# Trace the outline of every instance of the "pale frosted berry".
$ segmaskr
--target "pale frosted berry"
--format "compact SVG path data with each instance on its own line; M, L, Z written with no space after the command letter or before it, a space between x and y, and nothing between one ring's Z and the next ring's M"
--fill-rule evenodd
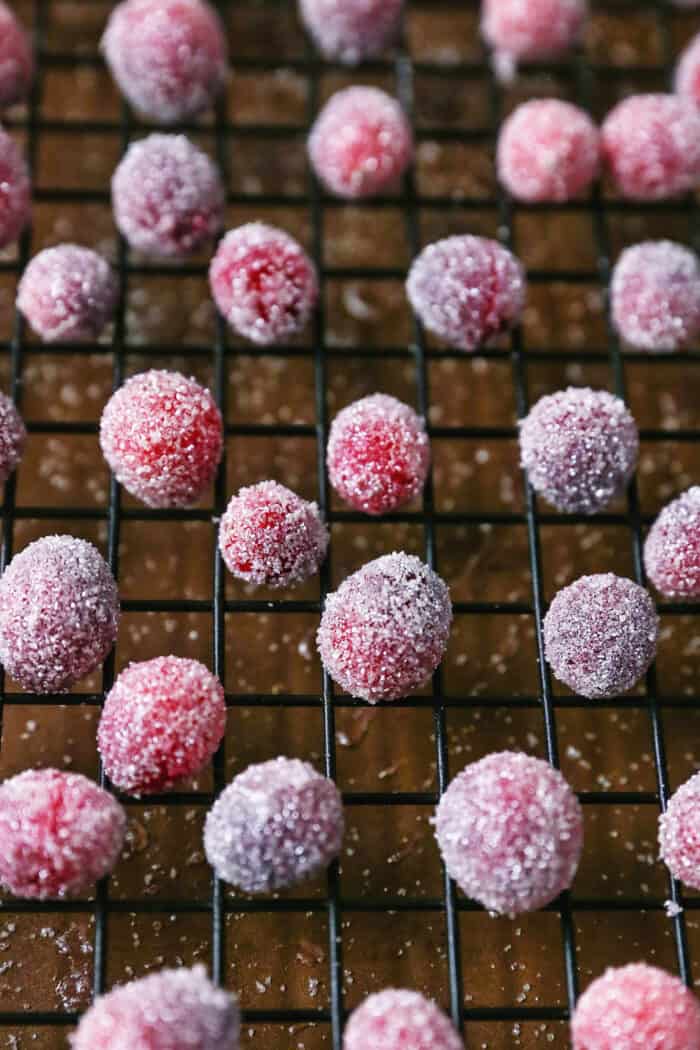
M17 467L22 457L27 437L25 425L12 399L0 391L0 485L4 483Z
M608 698L624 693L638 683L655 659L660 621L653 601L645 589L630 580L611 573L582 576L556 594L544 619L545 655L556 678L575 692L591 699Z
M611 284L611 310L613 322L620 336L631 346L652 351L671 351L680 349L696 338L700 330L700 261L695 253L682 245L666 240L643 242L626 249L621 255L614 267Z
M497 167L500 181L516 199L527 202L564 202L586 191L599 172L600 146L598 129L585 111L569 103L556 99L535 99L520 105L502 125L497 144Z
M346 198L361 198L377 195L402 175L411 162L413 155L413 139L409 123L400 104L385 92L375 87L353 86L334 93L319 114L310 133L308 147L311 164L317 176L334 195Z
M17 239L29 221L31 214L31 187L28 169L21 152L13 140L4 130L0 128L0 249Z
M100 428L100 443L104 456L119 482L134 496L150 507L183 507L195 502L214 479L223 449L223 428L221 415L211 394L194 380L176 372L152 370L130 377L112 396L103 410Z
M203 0L125 0L112 11L101 45L110 70L122 93L133 107L148 117L169 124L194 116L210 106L223 88L228 74L226 41L221 23L214 9Z
M411 306L426 328L449 344L465 350L474 350L487 343L494 336L516 324L519 320L525 303L526 285L524 270L519 260L509 251L491 239L469 235L457 235L429 244L413 262L407 278L406 289Z
M644 546L644 563L646 572L653 585L664 595L671 598L700 598L700 486L694 486L665 506L651 527Z
M213 984L207 977L203 965L197 965L191 969L182 968L160 971L118 987L98 998L82 1018L75 1033L70 1038L72 1050L193 1050L239 1050L240 1014L236 997Z
M675 72L674 85L676 93L687 98L696 104L700 106L700 32L689 43L680 55Z
M583 816L578 800L561 773L544 761L525 754L507 751L491 754L467 767L451 781L437 808L435 822L437 840L447 871L464 893L492 912L511 916L544 907L570 886L576 873L583 844Z
M172 787L177 781L198 773L212 757L223 737L226 721L226 708L223 688L217 677L196 660L166 656L130 665L119 674L105 701L98 729L98 746L106 774L117 788L132 794L154 793Z
M677 789L669 801L666 812L659 816L659 839L661 858L666 864L674 877L685 885L695 889L700 889L700 773L696 773Z
M265 481L243 488L230 501L221 521L219 532L219 546L224 562L233 575L250 583L275 587L292 586L317 573L326 553L329 537L316 503L306 501L284 486L272 481Z
M34 60L29 37L10 8L4 2L0 2L0 106L9 106L25 98L28 93L34 74Z
M372 703L404 697L427 682L441 661L447 646L452 618L452 610L448 588L438 574L414 556L396 552L371 561L346 579L334 593L328 594L317 637L317 644L325 670L347 692Z
M116 276L105 259L93 250L71 244L65 244L43 250L31 260L23 274L18 287L17 305L34 331L46 342L87 341L96 339L113 315L118 295L118 285Z
M635 963L619 968L608 968L603 975L592 982L578 1001L571 1024L573 1050L696 1050L700 1050L700 1006L692 992L676 977L660 969L641 963Z
M676 197L693 189L700 180L700 110L688 99L669 94L643 94L629 97L617 105L606 117L601 130L602 155L618 191L624 197L637 200L656 200Z
M116 584L108 566L96 548L87 541L66 535L44 537L30 544L14 557L0 579L0 661L9 675L25 689L42 693L65 692L79 679L98 668L114 645L119 621L119 600Z
M292 886L318 873L328 866L340 851L344 828L343 806L340 794L333 781L319 774L309 763L279 756L273 760L250 766L235 778L219 797L207 816L204 837L206 856L219 877L247 893L266 893Z
M587 13L587 0L484 0L482 5L481 28L485 41L493 49L496 71L505 79L512 79L519 61L537 61L559 56L578 41Z
M348 65L353 65L380 54L397 38L404 0L299 0L299 8L302 19L320 52L328 59L334 59Z
M349 405L336 416L331 426L327 452L327 460L330 482L341 498L358 510L375 515L386 513L408 503L422 491L430 464L430 445L423 420L407 405L393 397L383 394L373 394Z
M520 425L521 465L527 470L529 483L547 502L563 512L589 514L597 513L623 493L636 467L639 448L638 429L623 401L606 391L571 387L540 398Z
M414 991L403 989L389 988L367 997L351 1015L345 1029L343 1039L343 1050L423 1050L463 1050L463 1041L451 1022L435 1002Z
M79 894L110 872L116 863L124 843L126 820L124 810L112 796L86 777L53 769L26 770L0 785L0 880L15 896L33 899L56 899Z
M209 281L213 297L220 312L232 329L257 344L268 345L279 343L300 332L307 323L318 298L318 283L315 267L298 242L283 230L255 221L228 232L219 245L209 268Z
M154 257L183 257L193 252L216 234L222 226L224 213L224 190L218 170L210 157L183 135L153 134L131 144L112 177L112 201L116 225L133 249Z

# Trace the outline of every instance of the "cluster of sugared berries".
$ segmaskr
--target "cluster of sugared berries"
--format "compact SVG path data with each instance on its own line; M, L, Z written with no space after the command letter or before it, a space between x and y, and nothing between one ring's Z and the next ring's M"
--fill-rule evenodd
M584 111L564 101L540 98L518 106L503 123L497 146L497 174L505 191L521 202L565 202L584 194L604 171L620 195L637 201L667 199L692 191L700 181L700 35L677 64L675 94L632 95L614 108L599 130ZM436 839L446 870L462 891L492 913L513 916L545 907L571 887L583 848L583 810L569 784L551 764L518 752L499 752L468 765L450 783L435 812ZM432 567L401 551L368 562L327 596L316 639L324 671L346 692L371 704L398 700L427 685L446 653L453 616L448 587ZM98 668L116 642L120 601L112 571L91 543L68 536L46 536L15 555L0 579L0 660L8 675L29 692L60 694ZM280 757L245 768L222 792L206 817L203 848L216 876L246 894L275 893L320 875L341 853L345 823L342 796L333 781L302 760ZM218 750L226 729L226 697L219 679L199 662L170 655L132 664L119 673L104 701L96 737L103 770L113 789L138 797L163 792L201 773ZM15 896L48 901L83 894L115 867L124 843L127 817L116 797L83 776L47 769L15 775L0 786L0 882ZM183 508L203 498L215 478L224 448L224 420L210 391L180 373L152 370L129 377L103 408L99 445L125 492L152 508ZM224 26L205 0L125 0L114 9L103 37L104 58L131 106L163 126L192 118L215 103L228 79ZM520 456L533 490L562 513L594 515L621 497L637 466L640 434L624 402L605 391L571 387L542 397L520 423ZM543 621L544 652L555 678L581 697L608 699L635 687L655 657L660 622L650 593L630 580L608 573L581 577L555 595ZM111 179L114 220L131 251L176 261L208 246L224 227L226 190L215 162L183 135L156 133L130 145ZM419 324L447 345L474 352L519 323L526 301L526 273L516 256L496 240L457 234L427 245L410 267L405 290ZM239 1050L239 1004L197 968L159 972L108 993L91 1006L71 1038L74 1050ZM319 275L303 248L288 233L253 221L222 236L208 270L212 296L223 318L238 335L263 346L288 343L305 331L319 297ZM420 499L432 460L426 423L410 406L379 392L348 405L332 420L327 449L328 477L337 496L360 514L384 515ZM337 92L322 107L308 137L309 162L324 191L349 200L394 193L414 156L412 129L400 102L375 87L353 86ZM230 573L248 587L293 588L321 571L330 536L318 506L271 479L234 494L218 524L219 551ZM573 1050L700 1050L700 1008L689 990L665 972L640 964L608 971L585 991L572 1017ZM678 351L700 335L700 263L693 251L665 239L632 245L617 260L610 287L611 320L624 344L648 351ZM65 243L34 256L18 284L17 306L44 342L96 341L111 320L120 294L117 279L106 260L90 249ZM499 76L512 78L519 63L556 57L577 42L585 20L586 0L482 0L482 30ZM343 1050L461 1050L461 1035L436 1004L411 990L388 989L371 996L349 1017ZM398 37L404 0L299 0L300 15L323 56L350 65L383 53ZM700 598L700 487L693 487L666 506L650 530L643 550L646 573L661 595L684 599ZM700 890L700 773L677 790L658 824L661 855L675 878ZM0 129L0 248L15 240L29 222L31 191L27 167L12 139ZM34 73L27 34L0 0L0 107L25 98ZM21 459L27 431L11 399L0 394L0 483L7 481Z

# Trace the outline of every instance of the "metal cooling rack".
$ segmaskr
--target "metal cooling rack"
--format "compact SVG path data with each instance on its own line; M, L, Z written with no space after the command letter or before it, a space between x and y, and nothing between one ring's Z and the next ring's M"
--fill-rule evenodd
M340 1050L344 1018L342 916L355 912L441 912L446 916L447 962L444 975L453 1020L460 1028L467 1021L565 1021L579 992L573 914L580 911L663 910L663 900L562 897L548 908L560 914L567 1007L464 1007L460 960L459 913L478 907L460 897L446 876L442 898L393 897L375 901L341 897L337 863L329 870L326 898L272 900L225 898L221 882L213 880L210 900L110 900L108 881L99 885L95 900L39 903L9 900L0 904L0 912L95 912L93 994L105 991L108 915L115 913L208 913L211 917L213 977L222 983L225 970L225 917L229 912L321 912L328 917L329 1008L243 1011L245 1023L329 1022L333 1050ZM542 618L545 611L540 525L589 523L582 515L561 515L541 510L531 489L527 488L524 513L441 512L435 509L432 481L427 482L422 511L392 514L392 520L422 525L426 558L436 569L436 529L443 524L525 524L533 585L530 602L455 602L456 615L529 613L535 617L540 695L491 697L503 708L541 709L548 760L558 766L557 708L589 706L580 698L555 696L543 654ZM315 380L315 425L227 424L227 435L314 436L318 454L318 504L330 523L365 521L360 513L331 510L324 460L327 431L327 360L348 354L325 343L323 296L313 324L312 347L229 347L225 324L218 318L213 344L186 347L187 354L207 356L213 364L215 394L223 413L227 367L236 354L312 357ZM141 274L202 275L206 267L188 264L178 268L136 265L122 240L116 261L121 289L112 344L38 345L27 341L23 320L16 314L11 341L0 344L11 360L11 395L21 404L23 366L33 353L108 354L112 359L114 389L122 383L128 356L144 350L127 344L125 316L127 285ZM107 520L108 560L117 578L120 530L123 521L212 521L212 509L161 511L122 508L119 486L112 480L108 508L16 506L14 477L5 488L0 568L12 557L14 523L20 519ZM124 150L138 128L126 106L119 122L48 120L39 114L44 70L102 63L99 56L55 52L44 47L49 0L33 0L38 73L25 117L7 123L26 132L28 160L34 166L42 133L117 132ZM223 680L225 613L319 613L330 583L330 560L321 571L321 601L226 600L223 567L217 551L211 571L211 596L206 600L126 600L122 608L132 612L201 612L213 618L213 669ZM625 361L682 365L700 359L700 350L654 357L641 353L622 353L609 325L607 350L527 350L516 330L508 348L479 351L482 357L510 362L518 416L528 412L528 363L533 361L610 363L616 392L625 397ZM321 74L340 67L322 63L309 43L304 58L275 60L230 55L235 70L268 73L283 65L308 79L308 110L305 125L233 125L222 101L216 110L213 128L218 162L226 174L230 139L305 136L319 108ZM529 282L596 283L606 289L612 264L608 220L611 213L685 211L696 245L700 242L695 201L640 205L604 199L597 189L590 198L565 205L567 210L589 214L599 259L596 271L529 270ZM660 708L698 706L700 696L659 696L653 667L646 679L646 695L596 702L598 707L646 708L651 726L657 791L590 791L579 793L583 804L618 805L652 803L665 807L670 790ZM410 173L399 194L362 202L367 207L400 206L411 256L421 250L420 208L435 210L497 208L503 242L516 249L512 204L501 191L495 198L421 197ZM321 278L403 279L402 268L327 267L322 256L325 212L343 205L326 195L310 175L306 194L228 194L229 204L294 205L309 209L313 254ZM312 707L322 708L325 773L334 777L336 765L335 708L360 705L349 697L335 697L331 680L323 675L322 695L226 695L229 706ZM394 60L368 62L358 73L393 74L396 93L413 117L413 75L425 73L458 81L488 73L487 61L446 65L412 61L405 46ZM459 351L430 349L417 321L411 346L352 349L355 356L414 361L417 407L427 418L429 405L428 362L441 358L463 359ZM429 697L411 697L392 706L433 709L438 788L441 793L449 781L446 717L447 709L483 706L477 697L445 696L439 669ZM590 102L593 77L642 79L660 67L590 65L581 57L535 69L570 79L582 106ZM441 127L413 127L418 141L493 142L502 113L501 89L491 78L489 127L470 131ZM641 548L645 517L633 482L629 489L626 512L600 514L595 522L628 526L637 581L644 582ZM348 806L434 804L439 796L430 791L345 793ZM0 1011L0 1024L27 1031L40 1026L73 1026L76 1012ZM2 691L2 705L100 705L104 693L49 697ZM225 785L223 748L215 758L213 794L182 792L149 797L149 802L176 805L209 802ZM432 437L485 439L514 438L515 427L470 426L467 420L462 427L430 427ZM109 202L109 190L87 191L58 187L34 192L39 202ZM649 0L634 5L654 13L665 48L663 67L669 77L672 64L670 9ZM691 984L685 910L672 918L679 974ZM97 433L96 423L33 423L29 421L29 431L70 435ZM698 430L642 429L645 442L700 440ZM17 261L0 263L0 272L21 273L33 251L30 231L22 239ZM222 463L215 489L214 515L220 514L226 504L225 467ZM700 909L700 897L683 900L678 885L669 879L669 899L687 909ZM698 613L697 605L662 602L660 610L676 614ZM173 346L148 345L147 354L155 360L173 354ZM105 664L103 690L109 690L114 676L114 655ZM430 8L429 0L408 0L416 7ZM267 0L272 11L290 0ZM221 0L220 6L233 8L238 0ZM447 0L458 8L469 0Z

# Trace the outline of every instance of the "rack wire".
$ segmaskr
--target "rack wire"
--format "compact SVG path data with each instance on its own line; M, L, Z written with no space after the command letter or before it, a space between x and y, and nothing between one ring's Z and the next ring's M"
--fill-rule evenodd
M662 910L665 902L645 895L616 900L565 894L548 908L560 916L566 1006L516 1004L489 1007L465 1003L461 966L460 913L477 909L445 875L441 897L392 896L374 900L345 895L336 863L329 870L326 897L242 898L228 896L215 878L208 902L184 899L110 899L108 880L99 885L94 901L37 902L0 901L0 913L94 913L93 994L107 989L108 916L120 913L208 914L211 919L212 972L216 982L226 981L226 917L231 913L313 913L327 917L329 1003L317 1009L256 1009L243 1012L246 1024L327 1023L333 1050L340 1050L344 1023L343 918L356 912L444 914L447 946L443 983L452 1018L460 1028L466 1024L470 1050L469 1022L565 1022L575 1003L579 988L575 916L585 911ZM328 425L328 364L349 352L328 342L322 285L335 279L404 279L402 267L328 266L323 257L327 214L343 204L326 195L310 173L305 193L228 193L229 205L298 206L309 210L312 250L322 283L321 305L314 319L311 344L268 348L231 346L220 318L211 345L187 345L186 354L211 361L215 396L223 411L228 369L238 354L311 359L314 374L315 422L306 424L226 423L226 436L313 437L318 459L317 500L331 526L364 522L362 514L332 508L324 462ZM541 526L586 524L589 518L547 512L527 487L523 512L447 511L438 508L429 478L421 509L393 514L390 521L421 526L426 560L437 569L437 532L444 525L518 525L526 527L532 587L531 600L455 602L455 616L528 614L534 618L539 681L538 693L488 697L503 708L541 711L548 761L559 765L558 711L588 706L585 700L555 693L543 655L542 620L546 607L542 558ZM119 486L112 478L107 508L18 505L15 478L7 482L2 509L1 569L13 555L15 523L24 519L106 522L108 560L118 578L120 533L124 522L212 522L226 504L226 471L223 463L216 482L213 508L161 512L122 506ZM23 320L16 314L12 339L0 346L10 357L12 395L21 406L24 364L37 352L106 355L112 360L112 388L121 385L130 355L144 352L129 345L125 318L129 283L143 275L202 276L206 268L192 262L177 269L135 262L121 240L116 261L121 290L112 343L41 346L28 339ZM125 105L119 121L50 119L41 115L42 81L47 69L99 65L98 53L58 53L45 47L46 21L53 0L33 0L38 73L26 113L7 123L25 132L29 163L35 165L41 134L118 133L123 151L140 128ZM490 81L489 126L472 130L418 125L413 111L414 78L425 73L459 83L487 72L487 60L446 64L413 60L405 41L394 58L370 62L356 74L391 76L419 141L493 143L503 109L503 92L494 79ZM213 670L224 680L226 613L319 614L331 584L330 560L323 566L319 600L227 599L222 561L216 552L211 571L211 593L207 599L127 599L122 609L141 613L201 613L212 618ZM685 366L700 360L700 350L654 356L621 351L609 324L606 347L575 351L525 346L520 332L514 332L509 345L481 350L478 357L509 363L518 417L529 410L528 367L536 362L610 364L616 393L624 397L626 362ZM586 214L592 225L598 262L595 270L529 270L530 283L594 284L607 289L612 258L609 219L614 214L684 215L699 245L695 201L635 205L603 196L598 188L590 198L566 205L566 211ZM661 712L665 708L700 708L700 694L660 695L654 669L649 671L644 694L599 702L598 709L638 709L648 712L657 785L654 791L586 791L579 794L584 805L666 805L670 790ZM433 805L449 781L447 712L484 706L480 697L450 695L438 670L429 696L408 697L393 708L429 708L433 716L438 790L345 792L347 806ZM398 193L367 201L367 208L400 207L411 257L422 247L421 210L475 214L484 208L497 209L502 240L517 251L513 203L501 191L494 197L422 196L411 173ZM323 74L340 68L321 62L309 42L303 58L284 58L282 64L307 79L308 103L304 124L234 125L224 100L217 106L212 125L217 161L226 173L232 138L304 138L321 104ZM673 59L669 7L647 0L634 8L654 13L665 49L660 68L592 64L583 57L538 68L536 72L569 79L581 104L590 106L595 78L634 83L670 72ZM336 775L336 710L361 705L350 697L335 694L332 682L324 673L321 694L226 693L229 707L312 708L322 712L325 773ZM416 320L410 346L353 347L353 356L414 364L416 406L428 418L430 407L429 364L437 360L464 359L460 352L432 346ZM627 527L637 581L644 582L641 548L644 528L652 517L642 513L635 483L630 485L626 511L600 514L595 522ZM75 1011L4 1010L0 1002L0 1025L26 1034L44 1025L56 1029L58 1041L77 1018ZM2 710L13 705L100 705L114 678L114 655L105 663L102 692L54 697L2 690ZM681 910L672 918L679 975L692 985L686 915L700 908L700 898L684 899L677 884L669 879L668 896ZM514 439L517 427L470 425L466 410L463 426L429 426L433 439ZM224 750L215 758L213 793L182 791L148 799L171 806L209 803L225 784ZM108 203L109 189L84 191L60 186L36 190L35 200L50 203ZM30 434L96 435L96 423L30 421ZM696 429L642 428L643 442L699 442ZM264 75L281 65L277 57L254 58L236 54L235 40L231 57L233 68ZM24 234L16 260L0 262L0 273L20 274L32 253L32 234ZM691 615L699 608L687 602L663 602L660 607L665 614ZM154 344L145 351L154 361L173 355L173 346ZM262 0L271 14L293 0ZM565 211L554 205L529 207L530 213ZM409 0L409 8L430 7L429 0ZM241 0L220 0L226 14ZM441 7L466 5L448 0ZM618 2L611 10L630 10Z

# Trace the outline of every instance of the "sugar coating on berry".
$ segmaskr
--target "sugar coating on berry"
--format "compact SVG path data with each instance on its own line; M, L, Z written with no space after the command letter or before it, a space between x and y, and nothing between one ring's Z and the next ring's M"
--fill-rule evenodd
M378 393L352 403L336 416L331 426L327 451L327 460L330 482L342 499L358 510L374 515L386 513L408 503L422 491L430 464L430 445L424 422L411 407L393 397Z
M583 842L583 817L578 799L560 772L544 761L525 754L507 751L491 754L467 767L451 781L437 808L435 822L437 842L447 870L465 894L482 904L490 912L512 916L542 908L571 885L579 863Z
M17 467L21 459L25 447L27 434L24 423L12 399L0 391L0 485L4 483Z
M318 282L315 267L299 243L285 231L260 222L253 222L228 232L219 245L209 268L209 281L213 297L220 312L234 331L258 344L267 345L279 343L300 332L307 323L318 297Z
M587 0L485 0L482 5L481 24L482 35L494 52L496 70L506 79L512 78L518 61L539 60L558 56L578 41L587 13Z
M29 37L10 8L0 0L0 106L9 106L25 98L28 93L34 73L34 60Z
M555 99L535 99L520 105L502 125L497 144L497 167L500 181L516 199L529 202L564 202L580 194L588 188L598 173L600 154L599 133L594 123L585 111L569 103Z
M203 0L125 0L112 11L101 44L107 63L120 90L134 108L149 117L168 124L196 115L211 105L225 84L228 74L226 41L221 23L214 9Z
M211 394L194 380L176 372L152 370L130 377L111 397L103 411L100 428L100 443L104 456L117 479L127 491L150 507L183 507L195 502L214 479L223 449L223 427L221 415Z
M350 1016L343 1035L343 1050L440 1050L464 1050L463 1041L450 1020L435 1002L414 991L403 989L388 988L366 998Z
M33 899L56 899L79 894L111 871L116 863L124 843L126 820L124 810L112 796L86 777L53 769L26 771L5 781L0 787L0 834L3 846L0 852L0 880L15 896Z
M299 7L302 19L320 52L328 59L334 59L348 65L353 65L382 53L386 47L394 42L398 34L403 6L403 0L300 0Z
M695 889L700 889L700 774L696 773L678 788L669 801L666 812L661 814L659 820L659 839L661 859L665 862L674 877L685 885Z
M29 221L31 214L31 187L28 169L21 152L13 140L4 130L0 128L0 249L17 239Z
M681 54L676 65L674 80L674 88L676 93L700 106L700 33L693 37Z
M43 250L31 260L23 274L18 287L17 305L34 331L46 342L83 341L96 339L113 315L118 295L118 285L116 276L105 259L93 250L71 244L65 244Z
M114 785L124 791L137 795L157 792L170 788L180 780L198 773L213 756L224 734L226 721L226 708L223 688L217 677L198 661L170 655L132 664L119 674L104 703L98 730L98 746L106 774Z
M669 94L644 94L629 97L617 105L606 118L601 129L602 156L619 193L624 197L636 200L655 200L673 198L692 190L700 180L700 110L688 99Z
M564 513L596 514L623 492L636 467L639 449L639 438L636 423L622 400L606 391L570 387L540 399L521 422L519 439L522 465L527 471L529 483L547 502Z
M679 1050L700 1050L700 1006L696 998L680 979L660 969L641 963L635 963L619 968L608 968L603 975L592 982L578 1001L571 1022L572 1044L573 1050Z
M575 692L591 699L608 698L621 694L632 688L643 676L655 658L659 628L659 620L653 600L645 589L632 581L611 573L582 576L557 593L544 619L545 655L556 678Z
M404 697L427 682L441 661L447 646L452 618L452 610L448 588L438 574L416 557L402 552L395 552L371 561L347 578L334 593L328 594L317 636L317 644L324 667L336 683L352 695L373 703Z
M322 520L316 503L304 500L288 488L273 481L265 481L241 489L230 501L221 521L219 532L219 547L224 561L232 575L247 582L274 587L294 586L317 573L325 557L329 539L328 531Z
M192 968L165 969L116 988L98 999L82 1017L75 1033L69 1037L73 1050L139 1050L239 1050L240 1013L236 997L213 984L207 977L203 965L197 965Z
M266 893L292 886L316 874L327 867L340 851L344 829L344 820L341 796L334 782L318 773L309 763L295 759L279 758L250 766L233 780L216 801L206 818L204 841L207 858L219 877L247 893Z
M621 337L631 346L652 351L673 351L682 348L695 339L700 331L700 261L695 253L682 245L666 240L642 242L626 249L621 255L613 270L611 285L611 312L614 325Z
M346 198L363 198L378 194L401 176L412 161L413 153L413 139L409 123L400 104L385 92L375 87L353 86L335 93L323 107L312 128L308 143L310 161L317 176L333 194Z
M656 589L668 598L700 598L700 486L694 486L665 506L650 528L644 547L644 562L646 573Z
M197 147L184 135L154 134L131 144L112 177L112 201L117 227L133 249L154 257L183 257L193 252L221 229L224 213L224 190L217 167L205 152Z
M412 308L427 329L448 343L465 350L473 350L487 343L494 336L516 324L520 318L525 303L526 285L525 273L520 262L510 251L491 239L469 235L455 235L433 243L423 249L411 266L406 283L407 294Z
M30 544L14 557L0 579L0 661L9 675L25 689L42 693L65 692L79 679L98 668L114 645L119 621L119 600L116 583L108 566L96 548L87 541L66 535L45 536Z

